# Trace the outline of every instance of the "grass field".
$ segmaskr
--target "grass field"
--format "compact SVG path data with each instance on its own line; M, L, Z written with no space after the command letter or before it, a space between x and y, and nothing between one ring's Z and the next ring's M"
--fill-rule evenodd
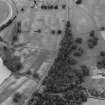
M99 100L91 98L89 98L86 104L85 102L83 105L105 105L105 100Z

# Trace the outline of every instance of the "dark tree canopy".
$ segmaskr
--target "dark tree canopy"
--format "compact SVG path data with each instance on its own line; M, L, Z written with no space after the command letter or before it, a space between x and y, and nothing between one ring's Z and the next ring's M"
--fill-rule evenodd
M48 73L48 74L43 81L42 85L46 86L45 87L44 91L42 93L38 92L34 92L32 97L29 101L28 105L82 105L82 103L87 101L87 96L86 89L81 86L81 84L84 80L84 77L88 75L88 71L87 67L86 65L82 65L80 69L76 68L76 64L78 64L77 58L72 56L72 54L78 47L78 45L74 43L74 38L72 33L71 28L70 22L67 22L65 29L65 33L63 38L62 39L60 43L60 45L57 57L56 58ZM84 73L85 68L87 71L85 72Z
M19 56L15 56L13 53L12 49L8 48L9 47L4 47L3 55L2 60L3 58L3 63L9 70L13 72L17 72L21 70L23 67L22 63L21 62L21 58Z

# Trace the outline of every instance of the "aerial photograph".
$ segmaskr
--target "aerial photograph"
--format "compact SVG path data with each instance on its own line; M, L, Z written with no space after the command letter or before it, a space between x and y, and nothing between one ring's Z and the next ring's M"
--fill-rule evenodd
M105 105L105 0L0 0L0 105Z

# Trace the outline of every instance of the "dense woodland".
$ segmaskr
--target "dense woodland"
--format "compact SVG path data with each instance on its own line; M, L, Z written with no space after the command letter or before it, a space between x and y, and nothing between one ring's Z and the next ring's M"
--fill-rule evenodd
M77 26L75 26L75 24L79 26L77 23L72 23L72 19L68 19L68 18L70 14L66 14L68 15L67 19L63 21L63 29L59 29L61 28L58 24L59 17L54 13L53 16L49 13L46 14L46 17L43 13L50 10L55 12L56 10L57 12L60 7L61 6L63 11L67 9L66 5L53 5L42 4L40 8L41 8L42 16L40 12L35 14L34 9L32 10L33 6L29 11L26 8L21 8L22 15L24 15L23 18L25 17L24 13L25 9L29 12L25 14L29 20L27 19L26 18L26 24L25 24L27 28L23 32L22 28L23 20L25 20L25 19L21 20L18 21L18 18L15 22L14 18L7 23L6 26L1 27L1 30L5 28L7 26L11 24L12 27L11 27L9 35L5 37L0 37L1 44L2 42L4 46L0 46L1 52L0 52L3 62L3 63L13 74L15 76L18 74L20 77L25 76L35 81L38 79L39 86L37 90L35 87L35 90L32 95L30 99L28 100L27 105L82 105L82 104L87 102L88 98L90 97L89 94L90 92L90 95L95 97L99 97L98 94L100 91L98 92L97 85L96 87L94 86L98 84L93 81L91 82L92 78L90 72L92 73L93 72L91 68L91 66L95 65L99 69L104 69L105 67L105 51L99 48L103 43L100 44L100 42L103 42L99 35L100 35L100 29L104 30L104 27L99 28L95 29L90 27L86 29L87 34L83 29L83 33L80 32L80 33L76 30ZM47 69L41 77L37 72L43 64L43 62L47 62L48 64L49 59L50 59L52 63L51 67L49 67L48 71ZM18 104L18 97L21 101L21 95L19 94L14 95L16 96L13 101ZM32 25L34 24L36 23L36 25L32 26L37 29L31 30L30 31ZM60 41L59 39L59 44L57 46L59 35L61 39ZM21 63L21 57L25 58L23 63L22 61ZM105 95L103 91L102 93L102 97L105 98ZM87 23L85 27L83 22L83 26L80 27L87 28ZM76 2L78 3L76 4L81 4L81 0ZM41 22L37 21L37 18L42 21ZM16 50L18 53L18 55L15 54ZM36 16L36 20L34 20L34 16ZM23 37L23 41L19 40ZM49 23L49 24L45 21L46 19ZM29 69L27 66L29 62ZM83 15L86 19L87 17L84 16L84 12ZM21 73L22 69L24 71ZM88 29L90 31L88 32L87 32ZM105 74L102 73L104 76ZM68 12L70 12L69 9ZM76 15L73 16L76 17ZM30 46L27 45L30 44ZM33 15L32 17L30 16ZM28 53L26 52L29 51Z
M88 102L87 101L88 96L85 88L81 86L81 83L84 82L84 77L89 75L89 71L86 65L82 65L82 68L80 69L76 68L76 64L78 64L77 58L74 58L72 55L72 54L76 49L77 51L76 47L78 47L74 41L73 33L72 33L71 29L71 25L69 21L68 21L65 27L65 33L63 38L60 43L60 47L58 53L58 54L53 64L49 70L48 74L45 78L42 83L42 86L44 86L44 88L43 92L34 92L32 97L29 101L28 105L63 105L80 105L84 102Z

